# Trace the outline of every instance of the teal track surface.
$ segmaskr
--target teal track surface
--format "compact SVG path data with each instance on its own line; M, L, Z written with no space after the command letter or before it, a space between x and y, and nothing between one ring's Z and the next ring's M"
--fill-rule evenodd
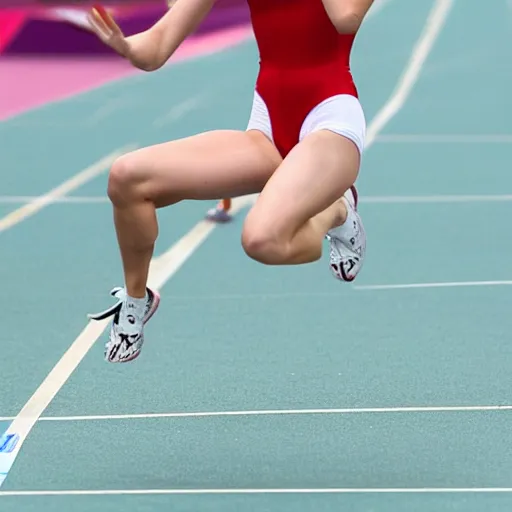
M366 266L354 286L342 286L330 277L326 260L299 268L265 268L246 258L238 242L245 209L229 225L219 226L162 290L162 308L146 329L147 344L139 361L118 367L103 362L103 338L96 343L32 429L0 493L1 512L70 510L187 511L421 511L501 512L512 508L512 411L494 406L510 406L512 353L509 320L512 238L507 224L512 212L512 135L510 124L512 77L512 13L505 1L458 0L454 6L409 98L365 155L359 185L362 212L369 238ZM116 150L131 144L142 146L214 128L245 128L258 64L255 43L251 41L228 50L113 83L0 123L1 178L0 214L2 218ZM86 314L109 304L108 291L123 279L106 190L106 169L61 200L44 208L1 233L2 332L0 429L4 431L86 324ZM369 122L392 95L433 5L432 0L393 0L365 24L354 49L353 70ZM165 252L200 221L210 204L191 202L161 211L157 255Z

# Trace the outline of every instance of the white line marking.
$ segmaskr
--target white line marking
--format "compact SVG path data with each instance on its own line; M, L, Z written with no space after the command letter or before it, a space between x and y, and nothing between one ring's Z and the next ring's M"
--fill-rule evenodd
M100 322L94 326L88 325L71 346L13 421L6 434L19 434L19 442L11 453L0 453L0 486L1 486L15 459L22 445L36 422L54 397L104 330L108 323ZM448 15L454 0L436 0L426 22L426 26L413 50L411 57L395 91L369 126L367 134L367 146L371 145L381 130L402 108L420 74L423 65ZM186 260L202 243L216 226L202 221L153 264L150 276L150 285L159 288L177 271ZM234 208L240 208L249 204L255 197L250 198L241 198L234 201Z
M457 282L444 282L422 283L400 284L378 285L368 285L354 286L354 290L388 290L411 289L434 288L445 288L468 287L482 287L505 286L512 286L512 281L502 280L504 281L479 281Z
M185 115L199 107L203 100L203 96L196 96L188 99L178 104L171 108L169 112L162 116L158 118L153 122L153 126L157 127L161 127L167 124L175 122L184 117Z
M512 143L512 134L382 134L377 137L376 141L380 143L424 143L428 144L439 143L447 143L451 144L456 143L468 144L481 143Z
M501 195L459 195L403 196L361 196L358 202L366 204L377 204L381 205L392 204L416 204L463 203L512 202L512 194L503 194ZM65 196L53 199L52 204L111 204L106 196ZM42 196L0 196L0 204L23 204L31 202L40 198Z
M361 196L358 202L368 204L417 204L458 203L493 202L512 202L512 194L507 195L443 195L421 196ZM65 197L55 198L51 203L58 204L109 204L109 199L105 196L63 196ZM42 196L0 196L0 204L23 204L31 202L40 198Z
M370 204L427 204L452 203L475 203L498 202L508 202L512 201L512 194L505 194L501 195L443 195L421 196L363 196L359 199L361 203Z
M407 413L436 413L471 412L512 411L512 405L478 405L474 406L412 406L390 407L344 408L306 409L280 409L200 412L145 413L131 414L97 415L63 416L48 416L39 418L39 422L66 422L89 421L131 420L144 419L187 418L220 417L274 416L293 415L341 415ZM12 417L0 417L0 421L11 421Z
M410 59L393 93L391 98L379 112L367 130L366 141L366 147L370 146L375 140L377 136L388 123L400 110L404 105L418 79L423 66L447 19L449 13L455 0L436 0L427 20L425 27L415 46Z
M128 75L124 74L116 78L112 78L105 82L87 87L81 90L68 93L58 98L50 100L45 102L0 118L0 126L9 121L17 120L28 113L44 110L51 106L69 102L76 102L77 99L83 101L90 101L92 95L98 92L108 92L112 89L118 87L122 84L131 84L147 80L152 75L138 70L134 70ZM188 63L215 55L245 43L251 38L251 33L248 31L247 35L226 46L219 47L213 41L211 49L202 48L199 52L193 52L185 56L176 55L176 59L172 58L166 65L164 69L174 68ZM229 32L229 29L222 32Z
M0 487L5 479L30 431L41 415L108 325L109 319L102 321L90 321L69 348L15 418L7 430L6 435L15 434L19 435L19 440L14 450L10 453L0 453ZM206 239L215 228L216 224L206 221L201 221L190 231L164 253L153 260L150 268L149 285L157 290L173 276L191 255ZM254 195L233 200L233 214L250 204L254 199Z
M0 233L12 227L38 212L44 208L90 181L107 170L114 161L125 152L132 149L131 145L111 153L87 168L73 176L45 194L34 198L30 202L8 214L0 219Z
M47 130L55 128L69 128L75 130L86 130L90 128L81 118L73 120L64 120L56 119L55 116L51 119L43 119L17 118L10 119L8 124L2 125L2 121L0 119L0 128L3 128L11 130L13 126L25 128L34 128L47 129ZM30 110L24 111L29 112Z
M61 197L57 197L52 200L52 203L57 204L87 204L110 203L107 196L65 196ZM40 198L42 196L0 196L0 204L23 204L32 202Z
M84 496L129 495L238 495L261 494L464 494L512 493L512 488L503 487L445 488L427 488L314 488L280 489L276 488L260 489L245 489L241 488L235 489L130 489L108 490L57 490L11 491L1 491L0 496Z
M102 121L103 121L117 111L125 109L127 107L131 107L137 100L132 97L122 96L124 97L116 97L112 99L105 101L85 122L85 124L90 127L98 125Z

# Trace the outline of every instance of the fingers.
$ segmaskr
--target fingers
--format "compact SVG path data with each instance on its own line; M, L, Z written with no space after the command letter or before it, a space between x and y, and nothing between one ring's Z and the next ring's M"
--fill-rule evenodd
M123 36L121 30L112 17L101 7L95 7L88 13L87 17L92 29L102 41L107 42L114 36Z
M112 36L112 32L105 24L105 23L95 15L93 10L92 12L88 13L87 18L90 25L92 29L96 34L103 42L107 42Z
M117 24L114 19L107 11L103 6L99 5L95 5L93 9L106 25L108 27L115 33L121 33L121 30Z

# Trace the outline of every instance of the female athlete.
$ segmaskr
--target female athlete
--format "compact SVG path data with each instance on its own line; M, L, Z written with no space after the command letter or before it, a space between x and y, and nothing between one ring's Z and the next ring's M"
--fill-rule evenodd
M251 258L268 265L292 265L312 262L321 258L323 238L330 241L330 267L335 277L343 281L352 281L360 271L365 254L366 236L357 208L357 194L353 186L358 175L366 128L365 119L349 67L350 55L355 36L373 0L248 0L253 27L260 54L260 66L247 131L220 130L205 133L138 150L120 157L111 168L108 184L108 194L113 205L115 226L124 269L125 287L111 290L118 302L108 310L90 317L98 320L113 316L105 355L107 362L129 362L139 355L144 341L143 326L157 310L160 299L158 293L147 287L148 271L158 230L155 210L187 199L208 200L260 193L243 226L242 246ZM93 29L100 39L138 68L149 72L162 67L189 34L193 32L211 9L216 0L177 0L169 11L149 30L126 38L112 18L93 8L88 17Z

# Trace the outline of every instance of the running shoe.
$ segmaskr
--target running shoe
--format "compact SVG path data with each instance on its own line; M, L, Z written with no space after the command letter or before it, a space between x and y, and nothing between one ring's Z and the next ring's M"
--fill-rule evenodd
M325 237L329 240L330 246L330 269L335 278L346 282L350 282L354 280L362 268L366 250L366 236L363 224L360 216L357 210L358 200L358 195L355 187L351 187L342 198L347 208L347 217L345 223L328 231Z
M111 291L111 295L119 301L103 312L89 315L89 319L100 321L113 316L109 337L105 346L105 360L112 363L123 363L132 361L139 356L144 342L144 326L151 318L158 308L160 301L160 294L148 288L144 299L133 299L128 296L124 288L116 287Z

